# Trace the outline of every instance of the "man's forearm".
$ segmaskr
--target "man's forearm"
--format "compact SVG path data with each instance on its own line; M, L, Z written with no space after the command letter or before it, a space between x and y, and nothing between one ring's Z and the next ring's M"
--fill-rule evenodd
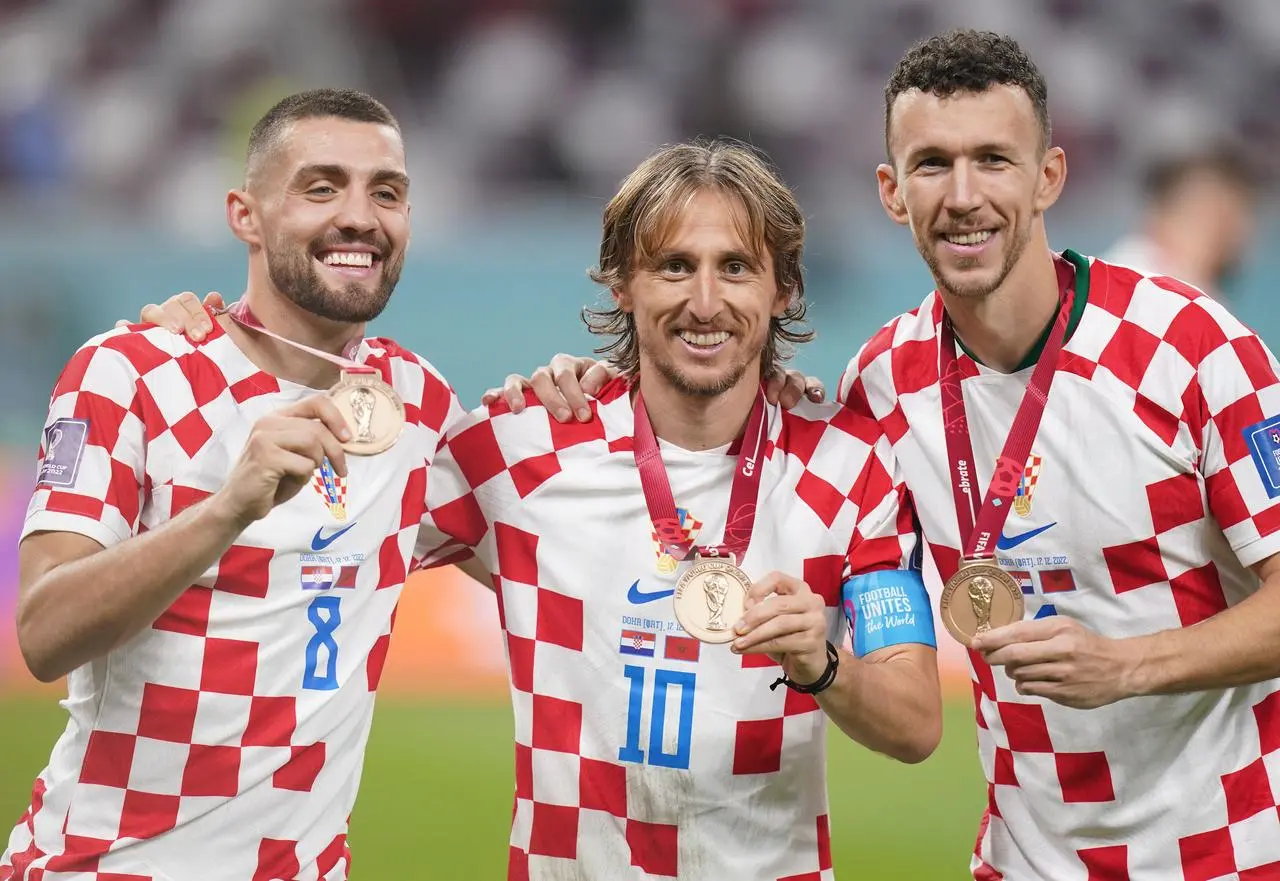
M20 548L22 595L17 612L18 641L31 672L41 681L52 681L119 646L155 621L196 579L225 552L246 525L222 508L216 495L193 506L161 526L118 544L53 566L58 540L68 540L65 532L30 535Z
M1252 596L1206 620L1189 627L1165 631L1124 640L1133 658L1130 691L1136 695L1180 693L1233 687L1280 677L1280 577L1273 575Z
M859 659L840 648L840 663L836 679L832 685L815 697L824 711L847 736L869 748L901 761L912 763L922 761L936 748L941 736L941 701L935 660L933 667L920 663L918 655L899 654L878 662Z

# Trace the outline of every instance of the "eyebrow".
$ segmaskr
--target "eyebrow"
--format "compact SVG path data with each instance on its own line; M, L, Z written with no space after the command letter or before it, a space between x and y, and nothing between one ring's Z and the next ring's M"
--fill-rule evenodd
M311 164L301 167L294 176L295 181L307 178L323 178L338 181L347 181L350 177L348 170L341 165L331 164ZM383 168L372 175L372 183L391 183L407 189L410 183L409 176L402 172Z
M971 154L984 155L994 153L1004 155L1011 155L1017 151L1012 143L986 142L964 151ZM952 151L936 145L929 145L915 149L909 153L907 159L909 164L925 157L950 155Z

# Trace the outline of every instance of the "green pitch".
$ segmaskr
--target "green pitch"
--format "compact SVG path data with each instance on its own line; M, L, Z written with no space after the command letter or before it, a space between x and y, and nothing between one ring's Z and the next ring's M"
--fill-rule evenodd
M394 701L384 698L379 702L359 799L352 821L353 881L500 881L504 876L513 784L510 711L506 706ZM944 742L932 758L920 766L904 766L871 754L833 733L830 763L833 857L841 881L868 879L964 879L985 792L977 764L971 705L958 701L948 706ZM32 780L45 761L65 716L49 697L0 699L0 843L26 806Z

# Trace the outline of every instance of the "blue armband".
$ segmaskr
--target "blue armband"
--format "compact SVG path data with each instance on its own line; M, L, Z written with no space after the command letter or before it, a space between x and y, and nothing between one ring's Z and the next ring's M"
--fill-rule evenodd
M913 570L883 570L852 577L844 582L842 590L843 605L851 629L854 653L858 658L885 647L909 643L917 643L936 648L936 638L931 605L920 571Z

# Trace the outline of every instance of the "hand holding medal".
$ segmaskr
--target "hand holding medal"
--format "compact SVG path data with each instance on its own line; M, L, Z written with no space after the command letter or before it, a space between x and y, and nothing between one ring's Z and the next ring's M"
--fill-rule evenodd
M369 456L383 452L393 446L403 430L405 423L404 405L395 390L378 376L376 369L359 364L350 357L337 356L286 338L269 330L254 316L247 303L242 300L225 309L226 314L242 326L255 330L281 342L336 364L342 368L341 378L327 393L344 418L351 432L351 439L343 443L343 449L352 455ZM348 349L347 355L354 354L354 345Z

